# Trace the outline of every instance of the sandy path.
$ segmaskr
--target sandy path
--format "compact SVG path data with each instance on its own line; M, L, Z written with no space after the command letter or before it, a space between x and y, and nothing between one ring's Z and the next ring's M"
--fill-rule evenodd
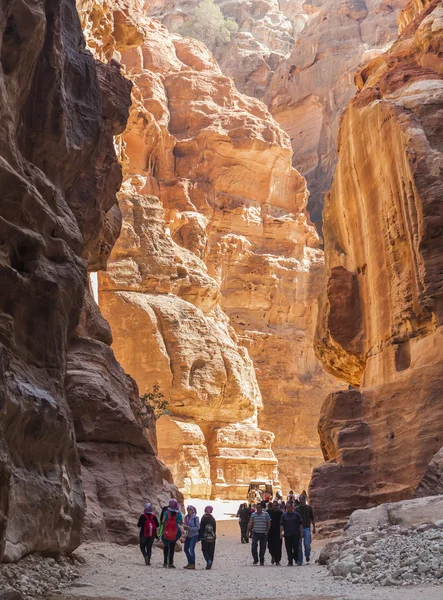
M122 547L106 544L90 544L82 546L78 551L86 560L82 576L61 600L88 600L93 598L99 600L211 600L239 600L272 599L287 600L416 600L419 596L425 600L443 600L443 587L373 588L335 581L327 575L326 569L314 564L291 568L286 566L286 560L282 562L285 566L278 567L270 565L270 555L266 555L265 567L253 566L249 546L240 544L238 523L232 520L218 523L218 535L214 568L210 571L205 571L200 545L197 546L197 569L193 571L182 570L186 560L183 552L176 555L176 570L162 569L163 555L159 549L154 550L152 567L145 566L140 551L135 547ZM317 542L314 546L314 559L322 543Z

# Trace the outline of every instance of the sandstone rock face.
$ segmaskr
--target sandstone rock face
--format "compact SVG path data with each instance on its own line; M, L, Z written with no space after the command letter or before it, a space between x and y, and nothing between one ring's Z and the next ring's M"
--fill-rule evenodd
M215 0L225 17L236 22L239 30L231 36L231 41L217 50L217 58L223 73L232 78L238 90L248 95L261 98L267 90L277 66L290 55L294 45L294 39L305 26L311 13L317 10L314 3L303 0ZM157 18L172 32L177 32L192 15L199 2L195 0L180 2L176 0L160 0L148 3L148 14Z
M86 163L94 164L104 120L100 110L100 86L92 57L83 51L81 31L73 3L65 0L54 7L50 3L4 2L0 20L2 25L1 76L2 95L1 112L3 125L0 139L2 206L1 292L0 307L0 384L1 388L0 439L0 561L13 561L32 551L71 551L79 544L85 507L80 475L80 466L64 384L67 350L81 311L86 278L86 261L83 257L89 250L74 206L79 192L75 184ZM104 152L112 150L112 139L103 136ZM104 215L98 199L96 221ZM78 93L88 80L88 94ZM54 29L46 26L55 20ZM90 115L86 121L83 110Z
M397 36L397 16L408 0L370 0L323 0L319 2L305 3L304 9L308 9L307 4L315 4L318 9L310 18L305 28L297 35L295 45L290 56L277 67L264 98L273 116L290 136L294 152L293 165L307 180L310 196L308 207L313 222L320 222L324 195L330 188L337 159L337 141L341 113L356 91L354 84L355 71L384 50Z
M320 426L324 455L329 461L314 472L311 488L311 499L325 519L356 507L411 497L434 454L440 450L443 431L442 376L442 293L441 257L443 250L441 198L443 189L441 131L443 108L443 73L439 57L443 44L443 8L441 2L411 3L402 17L402 36L387 53L368 64L357 77L360 90L346 111L340 133L339 160L332 190L326 201L324 223L328 284L322 303L316 347L318 355L330 372L361 388L330 396L324 405Z
M112 441L115 421L126 420L119 434L129 439L136 424L128 405L128 389L121 391L127 396L118 400L113 392L115 372L124 377L109 348L110 334L87 292L87 271L102 269L120 229L121 219L115 196L121 181L121 170L115 155L113 136L123 131L128 114L131 87L116 68L97 63L86 49L74 2L63 0L59 2L4 2L1 18L2 30L1 66L2 114L1 154L2 224L0 327L1 400L0 427L0 561L13 561L30 552L70 552L80 543L85 509L80 463L70 405L80 409L74 415L76 433L81 432L86 444L95 436L105 443ZM114 507L118 513L118 502L114 496Z
M430 462L423 476L418 485L414 495L416 497L420 497L434 495L443 495L443 448L438 452L436 453Z
M158 447L159 454L164 462L170 467L175 483L187 498L211 498L212 486L210 463L204 435L200 427L192 422L166 416L162 416L157 423L157 433L159 442ZM186 470L182 466L186 464Z
M291 167L291 143L260 102L239 94L230 79L223 75L213 57L201 43L169 34L158 22L142 16L136 9L125 11L123 28L116 27L123 19L116 8L111 29L116 55L134 82L132 114L123 138L128 159L120 201L123 218L122 233L114 249L107 272L100 276L99 303L113 330L115 354L126 370L134 376L142 392L149 392L156 381L170 404L173 418L159 420L160 456L170 465L184 493L209 495L209 477L212 495L242 498L250 479L277 479L277 461L271 449L275 433L279 440L274 447L290 485L307 485L312 464L319 462L318 437L315 427L322 398L337 385L321 368L312 349L317 306L315 298L322 284L323 257L316 232L305 213L306 191L304 179ZM290 355L295 337L299 343L297 357ZM90 40L96 36L91 26Z

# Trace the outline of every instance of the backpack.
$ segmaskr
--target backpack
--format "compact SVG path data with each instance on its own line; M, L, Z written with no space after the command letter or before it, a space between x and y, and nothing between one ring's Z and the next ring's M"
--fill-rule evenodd
M209 524L207 524L204 531L203 538L206 542L215 542L216 540L216 535L214 531L213 526Z
M169 511L164 529L163 536L166 541L176 541L178 533L178 529L176 519L177 521L177 515Z
M145 520L143 533L144 537L149 538L156 537L157 532L157 528L155 524L153 514L148 514L150 515L145 515Z

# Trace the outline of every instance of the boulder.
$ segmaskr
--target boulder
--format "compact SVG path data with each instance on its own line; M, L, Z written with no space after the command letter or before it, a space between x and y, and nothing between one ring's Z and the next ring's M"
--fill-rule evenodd
M353 512L349 520L344 529L346 538L352 538L359 534L372 529L381 528L385 528L396 525L406 529L417 528L424 524L433 524L440 519L443 514L443 496L432 496L392 503L382 504L376 507L364 510L360 509Z

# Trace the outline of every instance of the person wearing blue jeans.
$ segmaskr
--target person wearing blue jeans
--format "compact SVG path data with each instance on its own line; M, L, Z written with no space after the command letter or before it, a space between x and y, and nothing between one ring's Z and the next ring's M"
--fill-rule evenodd
M301 516L303 523L303 533L300 539L299 546L298 561L298 565L301 566L303 562L303 545L306 561L308 564L310 562L311 546L312 537L311 534L311 523L312 525L312 533L315 533L315 520L312 508L307 502L306 496L303 493L299 498L300 505L295 509Z
M196 561L195 552L195 547L199 537L199 533L200 523L194 506L189 505L187 508L187 514L185 518L183 527L186 532L186 537L184 547L184 551L187 557L188 563L184 568L187 569L194 570Z

